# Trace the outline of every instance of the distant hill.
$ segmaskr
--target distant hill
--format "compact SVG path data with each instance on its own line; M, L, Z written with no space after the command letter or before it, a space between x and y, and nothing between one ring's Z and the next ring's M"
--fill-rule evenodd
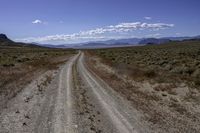
M91 47L89 48L98 47L96 48L104 47L102 48L107 47L115 47L132 46L139 46L143 45L158 44L163 44L167 43L171 41L179 41L195 39L200 39L200 36L194 36L192 37L171 37L155 38L135 38L119 39L115 39L103 41L90 42L81 44L82 45L77 45L77 47L82 47L80 48L88 47L86 48ZM76 47L76 44L75 45Z
M33 43L36 45L44 47L53 48L62 48L67 46L64 45L57 45L47 44L43 44Z
M161 39L153 38L146 38L148 39L144 39L139 42L139 44L149 44L147 45L152 44L161 44L170 42L172 40L168 39L160 38Z
M198 36L197 36L194 38L200 39L200 35Z
M3 40L8 39L6 35L4 34L0 34L0 40L2 40L5 39Z
M149 44L160 44L165 43L171 41L168 39L164 39L148 38L145 39L141 38L142 39L136 38L131 38L129 39L110 40L104 41L91 42L85 43L81 45L77 46L82 48L86 47L84 48L99 48L103 47L101 48L112 47L116 47L131 46L139 46Z
M141 38L128 38L124 39L114 39L103 41L89 42L92 43L96 43L111 44L137 44L143 39Z
M37 46L39 45L25 43L15 42L10 39L4 34L0 34L0 45L1 49L3 47L40 47L42 46Z
M3 42L11 42L11 40L4 34L0 34L0 43Z
M155 38L135 38L119 39L114 39L103 41L98 41L90 42L79 44L74 44L70 46L73 46L81 48L98 48L115 47L132 46L151 45L149 44L163 44L167 43L171 41L181 41L191 39L195 39L200 38L200 36L196 36L192 37L171 37ZM67 46L69 46L68 44Z

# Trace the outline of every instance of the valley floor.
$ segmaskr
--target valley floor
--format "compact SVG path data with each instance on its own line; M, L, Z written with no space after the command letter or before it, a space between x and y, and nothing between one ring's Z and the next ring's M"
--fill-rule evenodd
M21 133L25 132L44 133L91 133L129 133L166 132L198 132L200 128L199 124L200 120L199 114L199 110L192 114L178 114L161 106L159 99L138 90L138 83L132 84L125 82L112 73L112 69L97 60L98 64L93 63L83 52L80 52L68 60L65 65L60 66L58 70L50 70L43 74L35 80L33 81L12 99L8 102L7 106L0 112L0 132L5 133ZM149 87L144 87L145 89ZM200 106L197 105L196 108Z

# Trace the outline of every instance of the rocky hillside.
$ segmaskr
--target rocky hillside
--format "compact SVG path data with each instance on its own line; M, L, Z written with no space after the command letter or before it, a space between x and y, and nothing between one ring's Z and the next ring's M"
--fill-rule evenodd
M42 46L38 46L34 44L30 44L24 43L15 42L10 39L4 34L0 34L0 47L4 47L2 48L9 47L40 47Z

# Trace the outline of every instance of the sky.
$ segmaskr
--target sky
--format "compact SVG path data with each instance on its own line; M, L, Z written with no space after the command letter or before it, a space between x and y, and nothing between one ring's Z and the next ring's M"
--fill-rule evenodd
M127 38L138 37L136 38L153 37L191 36L200 35L200 0L0 0L0 33L4 33L10 38L16 41L55 44L64 44L77 43L91 41Z

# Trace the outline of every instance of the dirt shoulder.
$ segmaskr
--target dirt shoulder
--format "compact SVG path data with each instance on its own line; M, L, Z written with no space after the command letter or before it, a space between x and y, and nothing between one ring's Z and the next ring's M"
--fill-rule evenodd
M184 84L176 84L176 85L168 83L155 83L153 84L147 80L139 82L132 79L123 73L119 73L119 70L117 70L107 64L104 64L102 59L96 56L87 54L87 61L88 67L105 81L117 92L131 103L133 107L143 114L143 122L147 124L153 131L158 132L198 132L200 129L199 123L200 121L200 106L198 100L199 99L195 99L200 93L193 88L191 88Z
M52 71L47 71L42 74L30 83L24 88L14 97L7 102L6 107L2 109L0 116L0 132L12 132L19 133L28 132L32 132L36 129L40 129L39 125L36 124L42 120L39 118L43 118L42 113L46 111L46 115L45 116L47 115L51 116L51 112L47 112L53 104L56 94L57 79L59 71L57 70L50 70ZM41 121L45 122L47 117L46 118ZM50 120L51 118L52 117L47 118ZM42 125L45 123L41 123L43 124L39 124ZM53 85L50 87L48 86ZM37 128L35 126L37 125Z

